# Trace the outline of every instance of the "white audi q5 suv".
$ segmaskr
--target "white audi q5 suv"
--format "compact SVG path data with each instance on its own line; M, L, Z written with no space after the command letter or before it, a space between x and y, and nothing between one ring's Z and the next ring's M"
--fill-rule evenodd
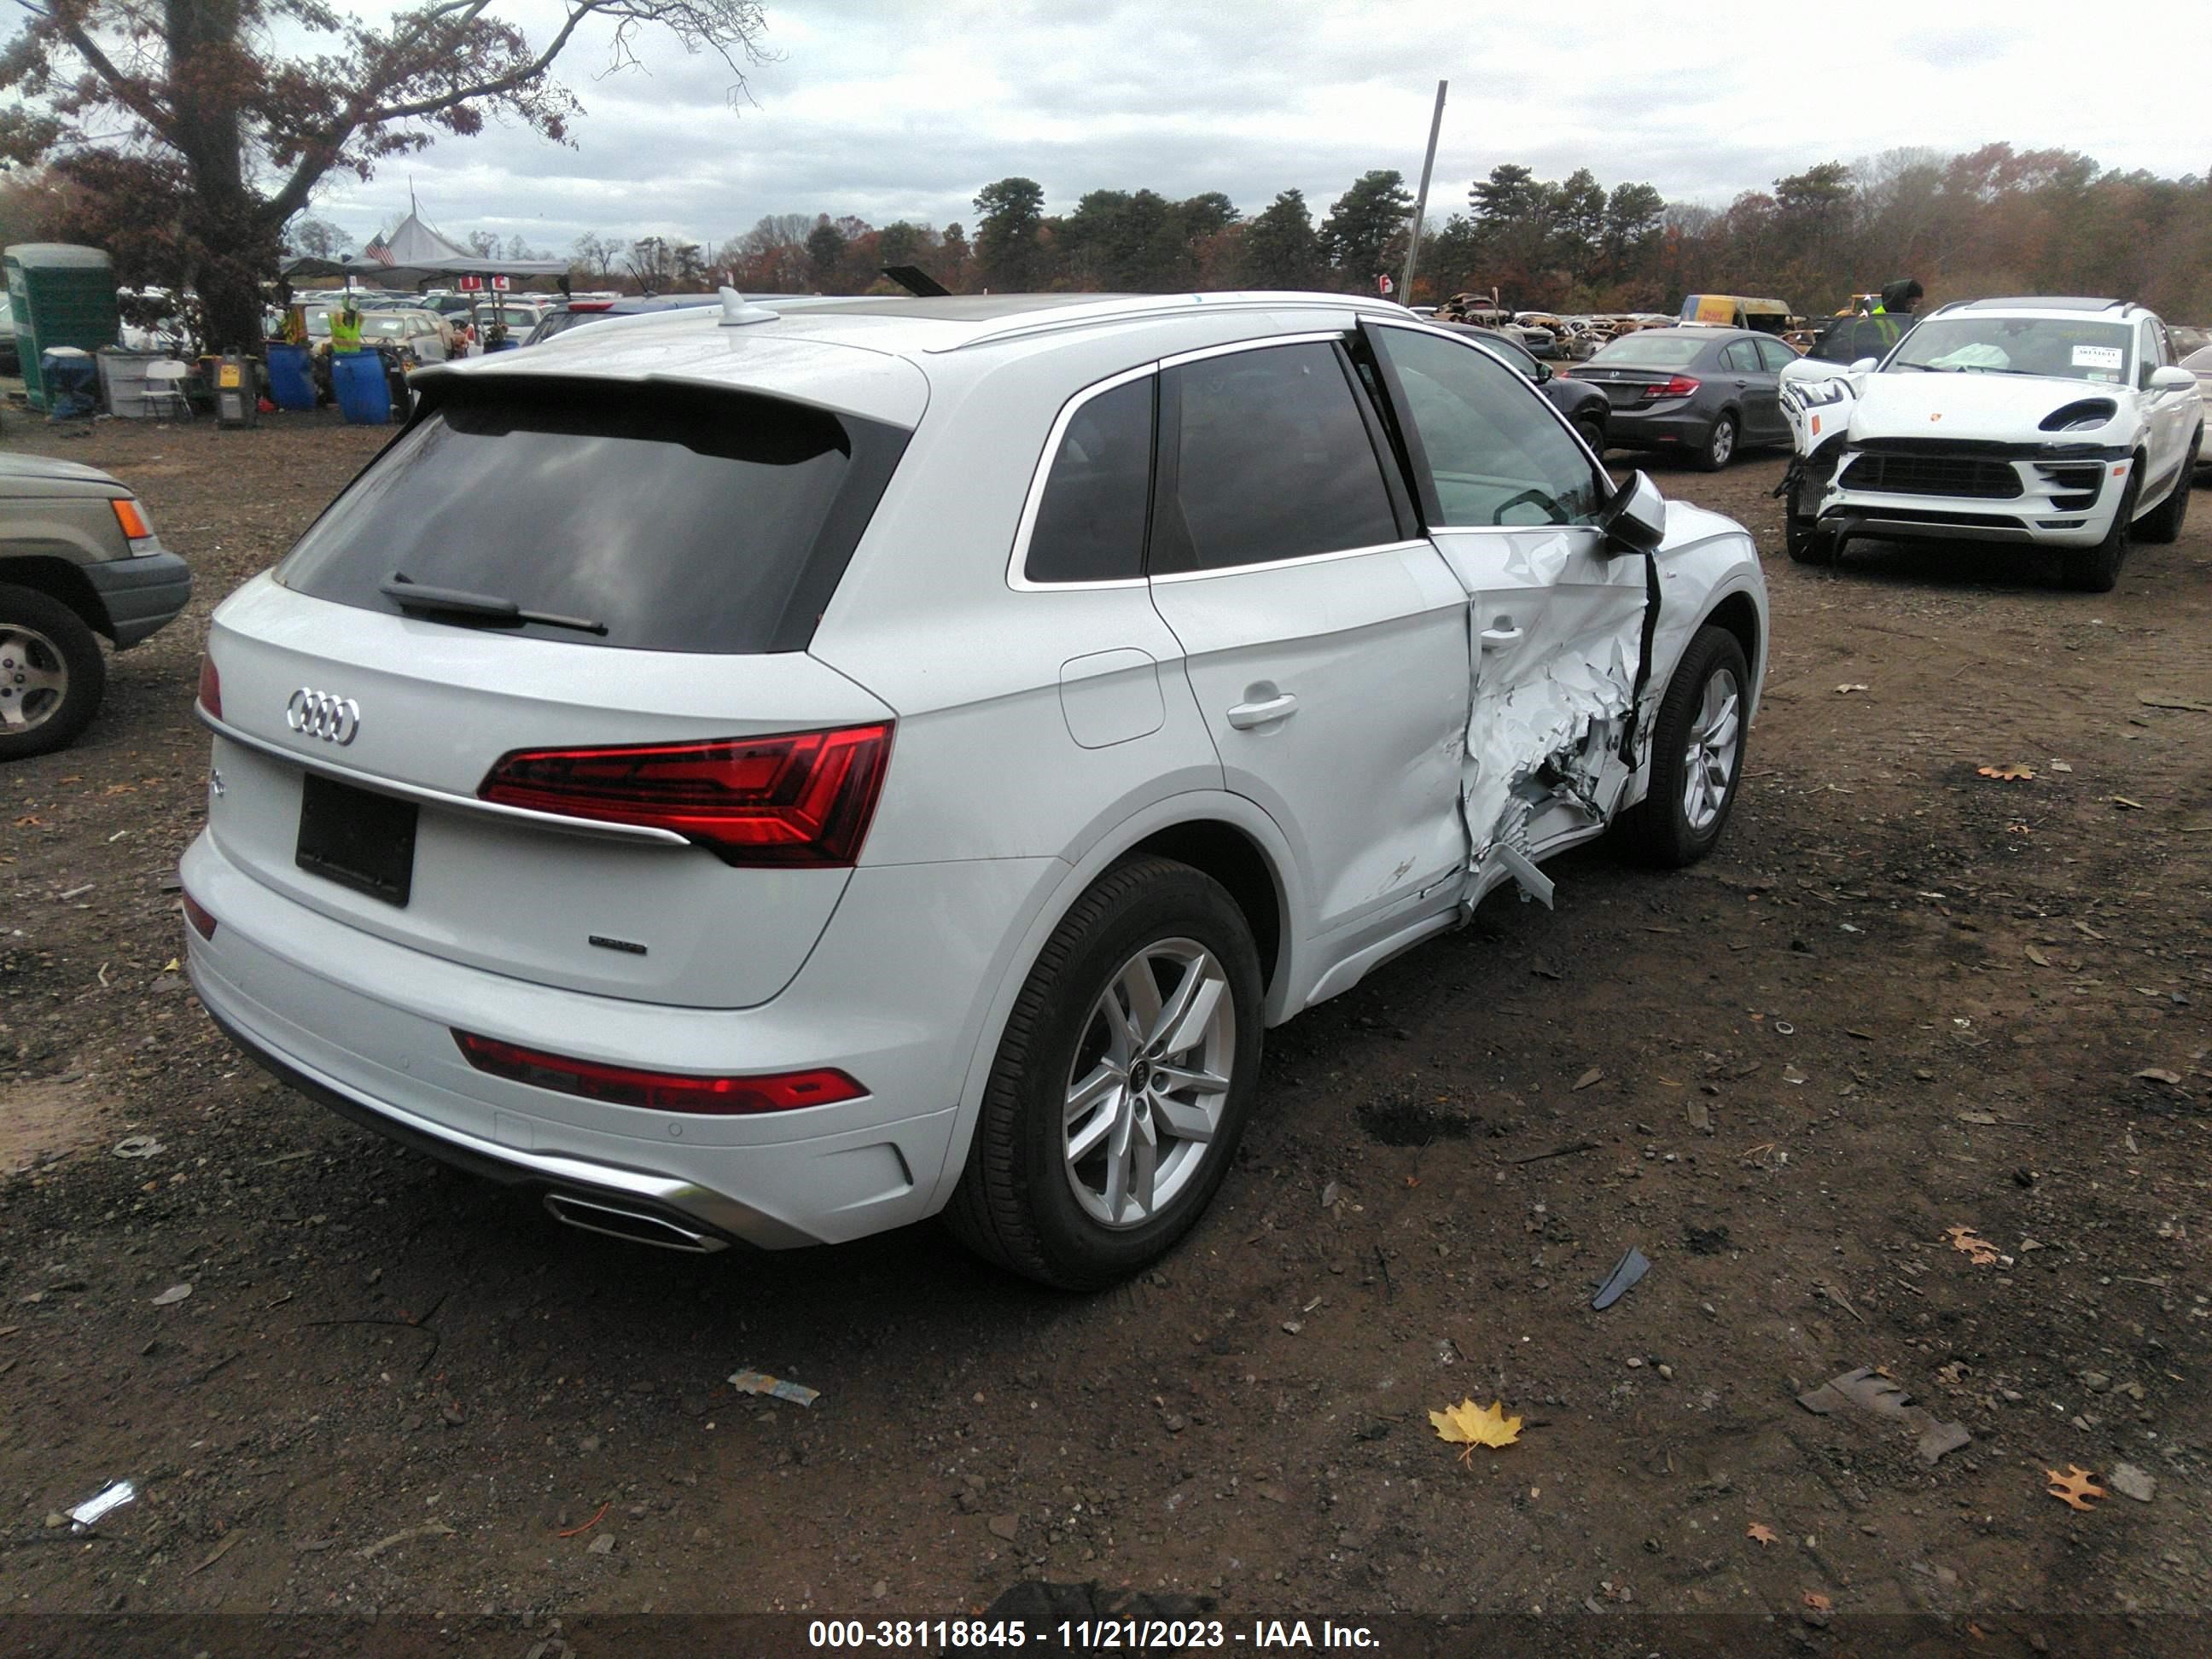
M1457 921L1501 881L1548 899L1543 859L1609 830L1654 863L1700 857L1729 817L1765 652L1765 594L1753 544L1732 521L1612 480L1538 392L1480 349L1389 304L1322 295L1067 295L750 302L604 323L532 349L423 372L413 422L271 570L231 595L213 618L199 702L214 737L208 823L183 860L191 976L206 1008L243 1048L313 1097L439 1157L538 1189L565 1221L688 1249L841 1241L943 1212L971 1245L1043 1282L1094 1286L1153 1261L1192 1224L1223 1179L1255 1103L1261 1032Z

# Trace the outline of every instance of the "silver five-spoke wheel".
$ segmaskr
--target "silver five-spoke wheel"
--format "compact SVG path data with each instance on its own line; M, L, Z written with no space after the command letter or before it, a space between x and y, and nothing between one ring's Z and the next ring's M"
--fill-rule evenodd
M1209 950L1190 939L1176 938L1149 944L1123 963L1093 1002L1069 1073L1063 1124L1063 1165L1074 1197L1088 1215L1109 1228L1140 1225L1172 1201L1197 1171L1220 1123L1236 1054L1237 1012L1223 967Z
M1691 830L1702 834L1718 818L1727 801L1735 769L1741 735L1740 724L1741 687L1731 668L1717 665L1704 685L1698 710L1692 720L1684 757L1682 811Z
M0 624L0 731L25 733L44 724L66 701L69 682L68 665L58 646L43 634L19 624Z

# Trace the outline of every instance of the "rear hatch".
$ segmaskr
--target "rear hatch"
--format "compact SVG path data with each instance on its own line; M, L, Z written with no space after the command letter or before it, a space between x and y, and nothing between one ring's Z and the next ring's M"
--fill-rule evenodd
M209 643L217 740L209 829L223 854L275 890L370 933L453 960L546 985L684 1006L734 1008L770 999L796 974L843 893L890 752L892 711L805 649L904 446L902 428L750 392L508 374L435 381L430 408L320 519L285 561L217 611Z

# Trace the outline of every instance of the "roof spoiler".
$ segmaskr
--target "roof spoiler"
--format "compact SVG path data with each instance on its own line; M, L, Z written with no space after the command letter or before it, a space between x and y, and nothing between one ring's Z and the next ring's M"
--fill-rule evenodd
M882 267L882 274L898 284L915 297L948 297L951 292L916 264L900 264Z

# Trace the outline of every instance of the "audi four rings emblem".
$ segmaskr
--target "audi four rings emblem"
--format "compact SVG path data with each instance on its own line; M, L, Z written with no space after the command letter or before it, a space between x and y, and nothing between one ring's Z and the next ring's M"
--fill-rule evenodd
M292 731L343 746L350 744L360 729L360 709L356 702L302 687L292 693L285 707L286 723Z

